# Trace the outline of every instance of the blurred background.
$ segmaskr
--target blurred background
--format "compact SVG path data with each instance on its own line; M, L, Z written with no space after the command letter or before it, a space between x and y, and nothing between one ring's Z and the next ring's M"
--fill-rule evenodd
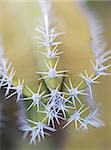
M99 79L101 83L94 87L95 95L97 103L100 105L101 113L101 118L105 123L105 127L98 129L92 127L86 132L75 132L73 124L72 124L65 129L61 131L61 127L59 128L57 133L55 133L40 143L37 143L37 145L29 145L29 139L22 141L22 135L17 127L17 123L18 107L14 99L10 101L5 101L3 95L3 90L0 91L0 103L1 119L4 124L1 125L0 133L1 137L0 140L1 150L15 149L20 150L32 150L36 149L41 150L51 150L55 149L68 150L111 150L111 76ZM22 0L18 1L14 0L0 0L0 32L3 36L3 43L6 55L13 64L16 70L18 75L26 79L28 84L32 84L32 88L35 84L36 76L33 72L37 71L37 67L36 58L33 58L33 51L37 49L33 38L35 34L35 30L34 29L37 25L37 16L39 16L38 11L38 5L37 1L31 0ZM62 57L61 62L65 69L70 70L70 74L73 80L73 82L77 82L79 78L78 74L82 72L88 68L90 73L90 59L93 58L91 39L87 18L84 14L83 9L81 9L79 3L84 1L78 1L80 2L69 0L54 0L53 2L54 18L55 24L60 31L64 31L66 33L59 39L63 41L62 45L60 48L64 53ZM101 19L105 25L106 31L105 36L107 40L108 44L108 49L111 49L111 1L88 1L92 7L92 10L96 8L101 15ZM101 9L98 8L101 6Z

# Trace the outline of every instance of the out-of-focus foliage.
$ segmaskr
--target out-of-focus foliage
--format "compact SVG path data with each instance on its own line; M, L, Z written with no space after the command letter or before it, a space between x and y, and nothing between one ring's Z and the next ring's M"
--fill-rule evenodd
M12 2L6 3L8 2L0 3L0 19L1 25L0 32L3 33L4 45L5 51L7 56L14 66L16 71L16 76L18 79L18 76L25 79L26 83L35 89L36 89L38 81L37 78L37 74L34 73L37 71L37 62L36 53L34 50L36 46L37 45L33 45L34 41L35 31L35 27L37 26L37 22L38 18L36 17L39 17L41 13L40 12L39 7L37 3L29 3L19 2L21 3L14 1L16 2Z

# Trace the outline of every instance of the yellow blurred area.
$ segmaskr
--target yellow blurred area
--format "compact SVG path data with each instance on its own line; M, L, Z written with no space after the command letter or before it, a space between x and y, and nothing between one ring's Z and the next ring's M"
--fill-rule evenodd
M35 35L35 31L34 29L37 24L36 17L40 15L39 8L35 1L13 2L8 3L0 3L0 31L3 35L4 45L6 55L13 64L18 76L25 79L26 83L35 90L38 84L37 80L38 76L35 73L38 69L36 57L37 53L36 52L36 45L33 38ZM54 17L57 27L62 31L66 33L61 37L59 39L63 41L62 46L60 46L60 50L65 51L60 61L64 67L66 69L70 70L69 74L70 74L72 78L75 85L79 79L78 74L86 69L90 70L90 63L89 59L93 57L91 49L91 45L89 29L87 19L84 14L79 7L76 1L69 0L55 0L53 4L54 11L55 17ZM100 105L102 113L102 118L105 122L105 127L100 129L96 129L90 128L88 132L75 133L73 123L67 131L66 135L66 139L63 146L63 150L111 150L111 108L110 110L111 104L111 77L101 78L101 84L96 85L95 89L96 97L97 101ZM106 36L109 43L109 48L111 48L111 12L109 9L107 14L105 14L103 19L107 29ZM107 6L110 5L103 2L99 2L104 5L105 12L107 12ZM33 149L33 146L30 147Z
M28 3L20 2L12 2L8 3L1 3L0 7L1 15L1 27L0 29L3 34L4 44L6 55L12 63L14 65L16 72L16 79L19 75L20 78L24 78L26 83L27 84L34 89L38 83L37 80L38 76L34 73L37 71L40 71L40 66L39 69L37 63L38 65L36 54L37 56L37 46L35 42L34 44L35 29L38 20L37 15L38 17L40 16L40 12L38 4L34 2L26 2ZM73 76L77 76L79 72L86 68L90 57L89 56L88 52L90 52L91 54L90 47L90 42L89 38L90 38L88 31L88 27L86 21L84 17L81 13L76 5L73 7L69 5L64 6L61 10L62 5L58 5L57 8L61 12L58 14L63 14L63 19L65 16L65 21L61 18L57 17L57 26L61 24L61 30L66 32L66 33L60 40L64 41L63 42L62 47L60 47L64 52L64 54L62 58L60 63L64 66L65 69L69 69L70 71L69 73L73 75ZM84 63L80 63L81 56L83 56L83 59L82 57ZM67 15L65 12L66 9L70 10ZM82 28L78 28L78 24L82 24ZM71 19L70 21L70 17L77 21L76 22ZM85 56L84 54L85 51Z
M34 50L34 44L33 46L35 28L37 25L37 20L36 18L40 16L40 12L39 8L38 3L36 5L32 3L11 2L10 2L3 2L5 3L0 3L1 25L0 32L3 33L3 42L6 54L6 55L9 59L9 60L13 65L16 71L16 78L18 78L18 76L21 78L25 79L25 81L31 88L32 86L34 91L37 87L38 80L37 79L38 77L36 73L35 73L37 70L36 52Z

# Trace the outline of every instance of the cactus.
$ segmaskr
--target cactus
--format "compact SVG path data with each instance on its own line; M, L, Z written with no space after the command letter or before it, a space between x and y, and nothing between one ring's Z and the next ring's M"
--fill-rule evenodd
M60 58L61 60L61 55L63 55L63 51L59 51L58 47L63 43L57 40L59 36L63 34L63 32L58 33L53 26L53 21L51 3L50 1L46 3L45 0L40 1L40 11L41 17L39 23L40 23L40 27L37 26L35 29L37 33L35 39L38 45L36 54L37 54L36 58L38 63L38 69L36 73L39 75L38 82L38 88L30 88L25 81L25 79L15 76L16 72L14 69L13 64L10 64L3 54L3 48L1 44L0 55L1 59L0 60L0 87L5 89L5 96L8 101L15 94L18 105L24 102L26 107L26 116L20 117L21 126L20 128L24 133L24 137L30 134L30 144L35 143L37 138L39 142L46 136L44 135L49 135L49 131L52 132L56 132L55 121L60 125L60 120L64 120L64 124L63 129L68 125L73 122L77 131L81 130L87 130L90 124L91 125L97 128L104 126L104 122L99 119L99 107L90 102L94 99L93 92L93 85L100 82L97 80L102 76L111 75L107 71L111 66L111 64L107 64L111 57L111 51L109 50L106 51L107 48L106 43L104 38L103 40L103 27L101 27L102 24L96 14L94 15L88 8L86 4L84 8L86 8L85 12L89 21L91 34L93 40L92 43L92 47L95 58L94 62L90 59L93 70L94 71L89 73L87 70L79 75L79 84L74 85L68 73L69 71L66 69L61 69L62 67L59 63ZM84 97L89 100L84 101ZM14 91L11 94L10 91ZM25 107L21 108L25 110Z

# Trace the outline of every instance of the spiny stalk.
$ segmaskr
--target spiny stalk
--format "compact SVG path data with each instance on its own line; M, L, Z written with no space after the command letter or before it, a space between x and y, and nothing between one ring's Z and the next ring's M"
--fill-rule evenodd
M17 96L17 102L30 101L32 102L27 109L27 114L31 112L36 114L33 119L27 119L28 124L21 124L21 130L25 132L25 137L30 133L30 144L35 143L37 138L40 143L42 137L43 140L45 136L50 134L46 131L56 132L55 120L59 125L61 120L67 121L63 128L64 128L68 125L73 122L75 123L75 129L78 130L83 129L88 129L88 125L91 125L97 128L103 126L104 124L99 118L98 108L92 109L90 105L82 100L83 96L89 96L93 99L93 84L98 83L98 78L105 75L109 75L109 72L105 72L111 65L111 64L105 65L106 62L110 60L111 56L111 51L105 51L105 44L100 47L101 42L96 41L98 38L100 41L99 34L102 33L103 35L103 31L101 27L98 30L98 25L102 24L96 23L95 16L93 16L91 22L93 22L91 26L92 35L93 39L93 51L95 55L95 64L91 59L91 63L93 68L93 72L90 76L86 70L84 76L81 72L80 76L82 81L75 87L69 77L69 84L64 81L63 85L66 90L64 92L61 88L61 85L63 78L68 76L66 73L69 71L64 69L62 70L58 70L58 65L60 57L59 56L64 52L58 51L58 46L63 43L56 40L58 36L63 34L63 32L61 33L56 32L53 26L53 19L50 19L51 11L51 7L50 3L45 1L40 1L40 5L42 12L42 24L40 27L36 27L36 31L40 34L34 39L38 40L38 44L39 44L37 52L41 53L45 59L44 62L41 56L42 62L39 70L43 64L43 71L36 72L42 76L38 80L42 80L39 85L36 93L24 83L24 80L18 79L18 83L15 87L13 84L13 80L15 75L15 69L10 65L7 66L6 60L5 62L4 59L0 59L0 87L5 87L6 91L5 95L7 100L11 97L16 94ZM31 95L30 97L23 97L23 91L24 85L27 89ZM46 88L48 88L48 93L42 89L42 83L46 82ZM85 92L86 88L88 88L91 93ZM13 94L9 94L10 90L14 90ZM0 51L0 57L2 57L2 51ZM53 84L51 84L50 80L53 80ZM98 22L99 18L96 18ZM85 84L85 87L82 86Z

